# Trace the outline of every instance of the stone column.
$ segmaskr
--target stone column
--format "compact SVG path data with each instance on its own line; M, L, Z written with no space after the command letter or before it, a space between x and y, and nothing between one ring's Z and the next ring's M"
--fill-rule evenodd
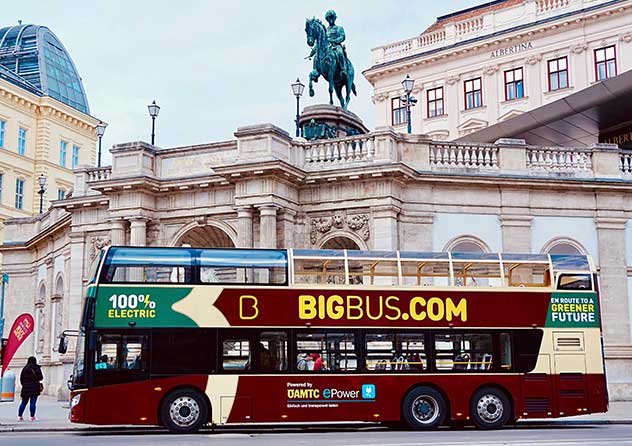
M85 289L84 285L87 280L84 276L84 272L87 254L85 247L85 234L82 232L72 232L69 234L70 242L70 268L69 266L70 275L66 277L69 282L67 289L69 290L66 310L68 315L66 328L75 329L79 327L81 315L82 304L85 293ZM77 338L70 338L71 348L75 349L75 343ZM66 356L74 357L73 353Z
M533 217L526 215L501 215L500 219L502 234L502 251L506 253L531 253L531 224Z
M280 212L279 219L279 229L280 236L279 245L283 248L295 248L296 246L297 233L295 225L295 221L297 213L293 210L289 209L284 209Z
M611 217L599 217L595 219L598 237L598 247L599 253L601 310L604 338L606 348L611 345L630 345L630 328L627 285L627 274L625 244L625 226L628 219Z
M149 219L142 217L134 217L130 219L131 234L130 235L130 244L133 246L146 246L146 241L147 223Z
M116 219L111 219L111 244L114 246L121 246L125 245L126 239L126 221L121 218Z
M275 205L263 205L259 207L260 215L260 248L277 248L277 211L279 207Z
M253 248L253 208L249 206L237 208L237 227L238 247L243 248Z
M399 249L399 239L398 216L401 208L391 205L385 205L372 208L373 226L372 230L373 240L373 249L380 250L394 251Z
M48 315L47 322L44 326L45 331L44 335L45 345L44 343L43 361L46 362L46 361L50 362L51 358L51 353L53 342L51 331L52 326L55 322L53 319L54 316L52 299L54 292L54 262L52 257L48 257L45 262L46 266L46 294L45 311Z

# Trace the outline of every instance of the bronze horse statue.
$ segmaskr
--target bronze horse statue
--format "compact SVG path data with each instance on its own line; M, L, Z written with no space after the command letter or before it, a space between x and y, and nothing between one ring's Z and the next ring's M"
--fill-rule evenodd
M333 105L333 91L335 90L337 96L343 109L346 110L352 93L357 96L354 80L354 70L353 66L346 56L344 49L340 43L332 43L328 37L327 28L318 18L306 19L306 27L307 43L312 49L310 56L314 56L313 65L313 69L309 75L309 92L310 96L314 96L313 82L318 82L318 78L321 76L326 79L329 84L330 105ZM346 96L343 98L342 88L346 86ZM337 53L342 51L342 57ZM344 40L344 34L342 34L342 40Z

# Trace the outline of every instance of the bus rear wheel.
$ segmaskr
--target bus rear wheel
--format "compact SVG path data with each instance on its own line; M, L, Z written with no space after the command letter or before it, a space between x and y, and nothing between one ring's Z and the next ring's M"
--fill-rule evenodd
M413 389L406 396L403 403L403 417L406 422L412 429L419 430L425 430L434 429L440 426L444 422L447 412L447 405L441 393L433 388L424 386Z
M161 407L161 418L166 428L175 433L193 433L199 430L208 420L208 409L207 404L203 396L198 392L192 389L179 389L169 394L165 399Z
M499 389L494 387L484 387L475 392L470 403L470 415L472 420L479 428L486 429L496 429L506 424L509 420L511 416L511 405L509 400L505 393Z

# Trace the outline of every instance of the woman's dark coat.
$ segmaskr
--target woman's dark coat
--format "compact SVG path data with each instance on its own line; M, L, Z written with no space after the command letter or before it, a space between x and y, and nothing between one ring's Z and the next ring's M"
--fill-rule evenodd
M20 376L20 382L22 385L22 389L20 395L22 397L34 397L40 395L40 383L43 379L41 368L39 365L27 364L22 370Z

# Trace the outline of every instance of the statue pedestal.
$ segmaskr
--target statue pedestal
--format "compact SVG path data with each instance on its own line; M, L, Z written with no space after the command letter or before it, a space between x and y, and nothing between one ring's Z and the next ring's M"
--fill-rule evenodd
M325 104L321 105L315 105L304 108L299 119L299 124L301 128L303 137L308 140L327 139L331 139L369 133L369 131L358 116L347 110L342 109L341 107Z

